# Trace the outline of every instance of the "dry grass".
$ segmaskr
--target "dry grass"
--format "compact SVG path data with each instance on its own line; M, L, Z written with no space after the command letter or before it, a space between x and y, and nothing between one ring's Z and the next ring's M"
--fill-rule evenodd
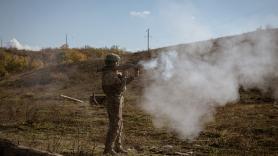
M91 107L88 103L83 104L77 103L60 98L59 95L63 94L78 98L87 101L92 91L101 92L100 81L100 76L94 72L95 70L92 62L82 62L77 64L57 66L41 69L35 72L25 75L18 75L8 80L0 81L0 137L11 140L16 143L66 155L100 155L103 151L107 125L107 117L105 109L100 107ZM143 84L139 81L129 86L124 111L124 142L126 147L130 149L129 155L175 155L175 152L181 152L190 155L276 155L278 151L278 109L268 97L256 91L241 91L242 100L238 103L225 106L217 109L214 121L208 124L199 137L192 141L184 140L179 139L175 133L162 129L156 129L152 124L151 117L144 113L137 104L140 97ZM167 145L174 146L170 149L164 148Z

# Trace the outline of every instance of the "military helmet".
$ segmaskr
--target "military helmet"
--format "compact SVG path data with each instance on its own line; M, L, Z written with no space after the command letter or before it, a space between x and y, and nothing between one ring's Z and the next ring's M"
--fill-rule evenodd
M110 53L112 54L108 54L105 59L105 64L107 65L111 65L115 63L115 62L119 62L120 60L120 56L116 54Z

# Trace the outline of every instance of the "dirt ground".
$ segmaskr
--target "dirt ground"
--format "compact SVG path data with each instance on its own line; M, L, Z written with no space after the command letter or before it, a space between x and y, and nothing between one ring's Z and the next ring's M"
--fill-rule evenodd
M93 61L89 61L81 63L54 66L15 75L0 82L0 138L5 138L17 144L36 148L65 155L101 155L104 147L104 142L108 124L106 110L101 106L90 106L88 102L89 98L93 91L97 93L101 93L100 78L100 74L95 72L95 65ZM140 104L140 100L145 83L139 78L129 86L125 97L124 118L124 145L129 151L128 155L260 155L278 155L278 104L266 94L263 94L258 91L254 90L247 91L241 90L241 100L236 103L217 108L215 112L215 119L211 122L207 124L205 129L201 132L200 136L192 140L183 140L178 138L177 134L168 130L155 128L152 123L152 118L141 109ZM64 99L60 95L62 94L78 98L85 101L85 103L80 103Z

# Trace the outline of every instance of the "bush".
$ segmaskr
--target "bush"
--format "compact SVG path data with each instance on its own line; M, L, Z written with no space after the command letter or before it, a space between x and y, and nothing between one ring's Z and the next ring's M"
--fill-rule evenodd
M12 55L7 53L6 52L5 59L5 69L10 72L19 72L24 70L28 68L28 58L27 58L23 56Z
M30 68L33 69L41 68L45 65L44 64L41 60L35 59L36 60L32 60L30 64Z
M115 53L120 55L124 54L125 50L120 48L117 46L113 46L110 48L100 48L86 47L82 49L56 49L58 48L53 49L49 48L36 52L27 51L23 50L9 49L0 48L0 79L1 79L11 73L16 73L25 71L33 69L41 68L50 65L56 65L62 63L71 63L83 61L87 60L90 58L94 59L97 58L103 58L109 53Z
M6 70L4 64L3 65L1 61L0 66L0 80L7 75L8 72Z
M29 57L25 55L20 55L16 53L14 53L10 51L1 49L0 52L0 75L1 79L10 73L21 72L31 68L30 65L30 57Z
M67 49L65 50L64 50L60 57L60 59L62 63L70 63L84 61L88 59L88 57L85 53L72 49Z

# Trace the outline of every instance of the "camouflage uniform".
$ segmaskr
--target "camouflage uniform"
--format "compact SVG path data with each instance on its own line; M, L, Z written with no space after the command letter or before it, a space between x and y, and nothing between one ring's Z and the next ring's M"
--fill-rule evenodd
M122 115L122 111L124 99L123 94L126 89L126 84L127 84L133 80L133 77L126 77L122 76L122 74L110 67L104 67L104 69L102 77L102 86L103 90L106 95L106 100L105 102L108 114L109 120L109 131L108 129L106 140L104 153L109 153L114 152L114 148L117 152L125 152L122 147L122 143L121 141L123 125Z

